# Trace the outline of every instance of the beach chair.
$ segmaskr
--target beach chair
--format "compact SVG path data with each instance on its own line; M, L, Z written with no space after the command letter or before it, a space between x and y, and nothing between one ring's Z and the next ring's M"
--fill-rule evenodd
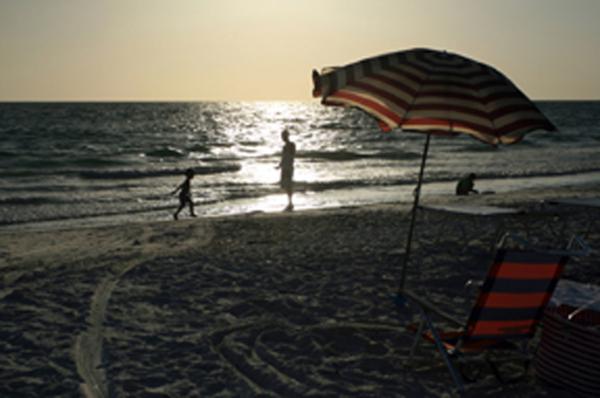
M396 302L404 308L408 305L413 305L418 309L421 322L408 328L416 332L409 360L413 361L418 345L422 338L434 343L441 355L459 392L464 393L464 376L459 373L453 362L460 361L464 363L475 354L475 358L484 359L498 379L503 382L497 367L487 354L494 350L509 350L512 356L504 359L514 360L515 356L524 360L526 371L528 363L527 342L532 337L564 267L570 256L585 254L587 247L581 239L573 237L565 250L538 250L526 248L527 244L516 236L505 234L497 244L496 252L487 276L481 285L479 294L466 322L457 319L442 311L411 290L404 289L398 293ZM437 316L445 321L463 327L457 330L443 332L437 330L433 322L433 316ZM509 249L504 246L509 238L518 242L521 247L517 249ZM575 251L575 245L579 245L580 249Z

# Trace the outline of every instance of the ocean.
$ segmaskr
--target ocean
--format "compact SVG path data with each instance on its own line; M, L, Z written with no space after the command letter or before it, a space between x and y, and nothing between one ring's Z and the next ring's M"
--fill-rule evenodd
M287 127L297 148L295 173L296 189L295 199L296 210L393 202L409 202L416 182L425 135L399 131L382 133L372 118L357 110L321 106L318 102L175 102L171 103L0 103L0 228L75 224L80 225L170 219L178 204L178 198L170 194L184 179L183 172L191 167L197 175L191 183L198 216L280 211L286 206L286 198L278 187L279 172L276 168L281 151L280 132ZM519 144L494 148L468 137L433 137L430 148L425 176L424 195L452 195L456 179L472 172L477 173L476 189L492 192L502 192L527 188L598 183L600 179L600 101L542 101L537 105L560 131L531 133ZM186 208L180 217L188 217Z

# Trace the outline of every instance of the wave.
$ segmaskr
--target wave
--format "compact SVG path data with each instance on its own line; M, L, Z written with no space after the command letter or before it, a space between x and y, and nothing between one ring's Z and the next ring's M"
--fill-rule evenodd
M0 198L0 205L43 205L48 204L69 203L69 201L65 199L46 197L11 197L9 198Z
M378 151L368 152L357 152L344 150L332 151L309 150L307 151L298 151L296 155L296 159L304 159L316 161L323 161L340 162L367 159L398 160L409 160L420 159L423 155L419 153L399 150L382 152ZM254 155L252 154L241 156L230 155L219 157L204 157L200 159L205 162L240 161L251 159L279 159L281 152L273 152L275 153Z
M451 149L447 149L448 152L457 153L472 153L493 152L498 151L498 147L492 145L488 145L483 143L476 142L471 144L463 145L457 145L457 147Z
M98 158L92 157L87 158L77 158L68 163L78 166L85 167L103 167L119 165L125 165L131 163L126 161L115 159Z
M168 169L150 169L140 170L136 169L91 171L78 171L78 175L82 178L87 179L131 179L153 177L167 176L184 175L187 168L172 168ZM242 167L238 164L233 164L229 165L212 166L200 167L191 167L196 175L204 175L215 174L239 171Z
M422 155L418 153L399 150L383 152L373 152L369 153L363 152L343 151L299 151L295 157L300 158L316 160L333 161L348 161L364 159L404 160L420 159Z
M181 158L186 156L185 152L179 149L172 147L168 146L170 147L167 147L151 151L145 152L144 155L150 157L159 157L161 158L166 157L170 157Z
M68 157L52 158L30 157L24 157L20 159L13 159L17 157L15 155L9 163L11 169L41 169L42 173L49 170L54 169L58 170L62 169L66 169L73 166L86 167L105 167L131 164L131 162L118 159L108 159L104 157Z
M460 145L460 143L457 143L456 147L447 149L448 152L457 153L477 153L494 152L499 150L499 147L475 141L468 144ZM543 145L538 141L524 140L509 147L512 150L516 150L528 148L538 148ZM507 146L502 147L507 149Z
M245 141L239 141L239 144L243 146L248 146L255 147L259 146L264 145L264 142L260 141L251 141L247 140Z
M186 148L188 151L193 152L208 153L210 152L210 148L206 145L199 144L195 144L191 146Z
M175 175L183 175L188 168L183 168L160 169L115 169L93 170L61 169L52 169L48 168L36 169L22 169L0 170L0 177L11 178L37 177L58 176L76 176L85 179L129 179L166 176ZM202 175L215 174L239 171L242 167L236 163L231 165L199 167L191 167L197 175Z
M160 195L153 195L122 197L105 197L83 196L71 195L63 197L47 197L41 196L19 197L0 198L0 205L11 205L15 206L26 205L35 205L39 206L48 205L94 205L111 204L109 205L119 204L136 203L140 200L161 200L165 198L165 194Z
M349 124L345 122L326 122L328 123L316 124L311 124L311 129L316 130L349 130L347 131L354 130L361 130L365 127L357 124Z
M96 192L120 190L128 190L145 187L144 185L133 183L123 183L121 184L95 185L89 184L85 186L68 184L44 184L40 185L36 184L28 184L25 186L0 186L0 193L5 192L14 192L19 193L24 191L31 192L56 193L63 193L67 192L71 193L75 191L83 191Z

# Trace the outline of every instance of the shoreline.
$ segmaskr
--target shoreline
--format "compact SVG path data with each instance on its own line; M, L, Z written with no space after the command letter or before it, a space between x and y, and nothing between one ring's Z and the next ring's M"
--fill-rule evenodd
M521 202L543 201L556 198L597 196L600 191L600 172L585 172L571 175L570 180L564 180L565 175L536 177L517 177L510 179L478 180L476 186L486 199L477 198L472 195L470 201L500 205ZM296 193L296 211L314 211L387 205L412 206L412 193L413 185L375 186ZM113 226L132 223L144 223L170 220L171 208L164 210L137 211L131 214L94 215L71 218L19 222L0 225L0 231L45 230L71 228L82 228L98 226ZM196 204L196 210L201 218L211 218L245 216L258 213L275 214L285 208L285 195L277 193L265 196L227 200L206 205ZM425 181L422 190L422 203L454 203L465 200L453 195L455 181L433 182ZM185 208L182 213L183 218L187 217Z
M138 220L122 222L96 223L81 225L78 220L72 225L57 222L17 224L0 228L0 269L9 266L18 266L20 261L31 263L38 261L44 263L49 253L56 253L54 260L63 263L82 261L76 253L86 253L86 258L104 257L105 251L129 251L127 245L140 246L145 235L163 230L175 230L177 235L183 231L226 223L245 223L284 219L357 216L372 213L389 213L395 217L394 224L408 221L412 206L412 202L403 202L373 203L359 205L337 206L296 210L292 212L280 211L252 211L245 213L211 215L192 218L186 213L176 221L171 219L155 220ZM439 196L426 194L421 197L420 205L434 205L438 206L462 204L478 206L494 206L526 211L538 209L547 201L558 199L579 199L600 197L600 185L567 190L563 189L527 189L516 192L502 192L491 195L482 194L463 197L453 195ZM144 251L151 257L157 255L185 255L187 250L193 248L193 241L171 247L161 247L155 238L149 249ZM101 246L94 245L77 247L81 242L86 240L85 236L102 238ZM400 248L404 243L401 237L398 242Z

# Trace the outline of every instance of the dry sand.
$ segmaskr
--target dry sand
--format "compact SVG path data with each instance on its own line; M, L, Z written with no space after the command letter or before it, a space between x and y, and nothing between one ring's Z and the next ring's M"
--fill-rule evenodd
M368 207L276 214L260 214L78 229L0 231L0 397L99 396L137 397L364 396L448 396L451 381L436 352L424 345L415 363L405 363L412 338L403 326L416 315L408 309L398 310L392 300L397 284L408 220L407 206L385 205ZM457 317L466 317L473 297L462 286L467 279L484 277L490 258L490 247L499 228L525 233L532 242L556 245L573 233L586 234L591 247L600 247L600 224L596 213L570 211L499 217L459 217L421 211L407 284ZM531 371L522 380L503 386L489 373L468 386L471 396L570 396L537 381ZM539 211L539 199L562 196L598 198L599 188L577 191L536 191L467 198L471 203L522 206ZM600 270L594 255L569 262L565 277L581 281L600 283ZM503 369L510 374L519 373L512 365ZM441 200L451 203L458 199L450 197Z

